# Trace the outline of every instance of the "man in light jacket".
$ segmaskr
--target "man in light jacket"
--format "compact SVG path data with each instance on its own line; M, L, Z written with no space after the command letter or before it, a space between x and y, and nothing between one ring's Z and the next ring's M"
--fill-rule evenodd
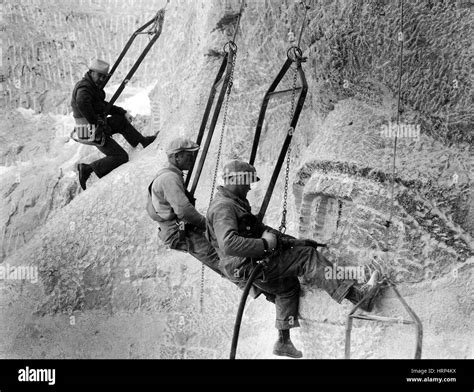
M197 211L194 205L194 199L185 188L183 172L190 169L196 158L196 154L200 146L186 138L180 137L171 141L166 150L168 158L168 166L159 171L149 190L151 194L151 204L148 208L148 213L159 225L159 238L171 249L187 252L216 272L222 275L218 267L218 256L215 250L205 237L206 221L205 217Z

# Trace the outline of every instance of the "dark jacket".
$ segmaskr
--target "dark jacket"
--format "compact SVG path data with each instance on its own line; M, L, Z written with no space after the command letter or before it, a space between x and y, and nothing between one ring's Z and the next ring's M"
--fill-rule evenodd
M259 222L255 216L251 214L251 208L249 202L241 199L228 190L222 187L218 187L218 191L215 196L208 210L206 220L207 227L206 232L207 237L218 253L220 260L220 268L228 278L234 281L248 278L253 266L251 259L260 260L266 256L264 242L260 237L265 230L277 233L275 230Z
M85 118L89 124L97 124L98 116L103 114L108 103L105 99L106 96L105 91L97 86L92 79L88 71L84 76L75 86L72 95L71 105L73 112L73 116L76 118ZM111 109L109 115L117 114L122 115L126 113L124 109L114 105Z

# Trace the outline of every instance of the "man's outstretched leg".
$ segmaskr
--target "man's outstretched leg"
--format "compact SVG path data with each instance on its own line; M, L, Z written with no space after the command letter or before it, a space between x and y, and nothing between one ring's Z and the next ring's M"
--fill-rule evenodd
M373 275L367 284L362 287L358 285L356 280L348 279L343 279L327 278L327 270L333 270L333 265L322 253L311 247L302 247L298 246L283 251L271 258L265 269L266 280L271 281L281 278L295 277L297 276L302 277L303 282L310 284L326 291L336 302L341 303L345 298L353 302L358 302L369 290L370 294L360 309L368 311L372 311L373 301L378 292L376 283L380 275Z
M120 133L132 147L136 147L140 143L144 148L151 144L156 138L156 136L144 136L128 121L124 115L113 115L107 118L107 123L111 129L113 134Z
M111 137L107 137L104 146L95 146L107 156L95 161L90 164L85 164L81 163L77 166L80 184L82 189L86 190L86 183L88 179L93 172L100 178L106 175L119 166L128 161L128 155L124 149L115 141Z
M373 309L375 299L380 291L380 287L379 283L380 275L379 271L374 271L366 284L360 285L357 281L350 279L336 279L332 276L331 278L327 278L326 270L333 270L333 264L320 252L315 250L310 262L306 265L303 277L309 282L314 284L318 287L324 289L336 302L341 303L343 299L347 299L356 305L364 296L368 296L359 308L370 313Z

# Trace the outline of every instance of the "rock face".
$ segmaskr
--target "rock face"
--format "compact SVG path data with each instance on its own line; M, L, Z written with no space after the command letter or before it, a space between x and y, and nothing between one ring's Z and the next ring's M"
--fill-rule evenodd
M423 358L472 358L472 275L474 223L472 201L472 114L469 105L469 24L473 18L459 5L425 1L405 3L403 28L404 52L399 136L397 140L396 171L392 176L398 87L400 12L393 2L320 2L309 9L300 45L308 59L303 65L310 89L292 143L288 221L288 233L329 243L327 254L338 266L363 267L375 259L388 273L424 325ZM142 124L161 131L157 142L143 151L132 152L130 161L79 193L72 168L79 159L92 161L94 152L47 132L39 145L35 136L13 146L13 137L1 134L8 144L2 155L16 157L24 150L45 149L38 155L57 158L47 165L25 169L17 182L18 165L2 175L3 215L7 235L33 219L36 229L12 250L11 241L0 267L30 267L38 279L0 281L0 355L6 358L227 358L240 291L228 282L206 270L201 310L201 266L190 255L166 250L157 238L157 227L145 213L145 189L165 160L162 146L178 134L195 137L225 44L235 32L224 16L239 10L239 1L180 1L167 4L163 33L137 77L139 84L156 85L150 94L152 117ZM298 39L304 12L297 2L249 2L242 15L233 87L231 92L221 162L236 157L248 159L262 96L284 63L292 35ZM346 300L339 306L317 288L304 286L300 303L302 326L294 335L295 344L303 349L306 358L344 358L345 317L352 307ZM413 358L415 333L412 326L356 321L352 336L352 356L358 358ZM262 180L251 194L251 205L258 211L288 126L291 97L290 93L270 103L255 164ZM66 19L57 35L47 23L43 30L59 40L63 30L77 35L71 54L92 55L96 46L106 59L116 56L125 40L114 32L114 19L129 9L106 1L99 11L104 24L91 23L99 33L93 35ZM273 306L260 297L246 306L237 356L244 358L269 358L275 334ZM46 121L54 128L55 118L45 113L67 99L72 83L67 89L52 84L48 91L62 101L49 100L40 117L9 111L3 118L16 133L15 121L23 121L28 135ZM205 212L209 199L222 120L222 113L198 189L198 209ZM281 217L284 171L283 167L264 222L278 228ZM55 15L87 19L96 4L55 2ZM409 318L393 293L389 289L376 306L376 314ZM60 81L76 80L82 72L65 74L61 56L54 51L50 68ZM39 15L36 7L9 5L11 14L36 21ZM141 1L133 11L147 20L161 4ZM9 53L28 53L25 37L19 35ZM9 78L7 104L16 107L15 95ZM280 88L292 89L293 75L291 69ZM41 84L27 89L40 94L46 90ZM46 11L54 3L38 2ZM34 219L27 214L36 205ZM73 55L70 63L80 63Z

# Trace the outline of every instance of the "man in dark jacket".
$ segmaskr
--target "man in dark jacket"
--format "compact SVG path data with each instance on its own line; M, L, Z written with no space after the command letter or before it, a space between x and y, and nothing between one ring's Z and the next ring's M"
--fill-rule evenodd
M110 116L105 120L103 115L107 105L106 96L103 87L108 74L109 64L101 60L96 59L91 62L88 72L84 76L82 80L78 82L73 90L71 104L76 125L83 126L91 125L100 129L104 134L105 142L102 146L96 145L99 150L107 156L89 164L78 163L79 181L82 189L86 190L86 181L93 172L100 178L104 176L122 164L128 161L128 154L111 136L116 133L120 133L131 146L135 147L140 143L144 148L155 140L156 136L143 137L130 123L132 117L123 108L113 105L110 111Z
M367 284L361 287L353 280L327 278L326 270L333 267L332 263L313 247L305 246L295 246L281 249L278 245L279 232L261 223L251 212L250 205L246 198L251 183L259 180L255 172L255 168L246 162L235 160L224 166L224 187L220 187L207 212L207 236L211 244L215 247L220 260L220 268L227 278L240 286L247 281L258 260L268 258L262 274L253 284L266 293L267 298L276 304L276 327L279 332L273 351L275 355L302 358L302 352L296 349L290 339L290 328L299 327L298 316L299 295L300 287L298 277L302 277L305 281L326 291L336 302L341 303L344 298L356 304L367 294L367 298L360 308L371 312L373 301L379 290L378 279L378 272L373 273ZM290 236L284 236L285 239L294 238ZM273 294L273 299L267 293Z

